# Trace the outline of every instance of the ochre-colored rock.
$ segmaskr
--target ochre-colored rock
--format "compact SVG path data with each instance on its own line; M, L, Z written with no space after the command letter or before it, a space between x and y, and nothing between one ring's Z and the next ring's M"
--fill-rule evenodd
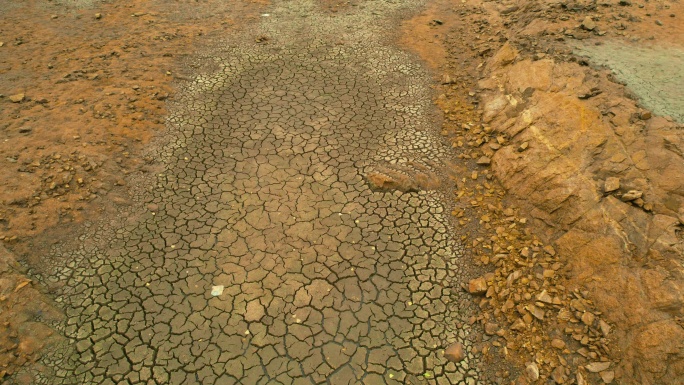
M468 292L471 294L482 294L486 293L487 289L487 284L485 278L481 277L470 280L468 286Z
M638 383L670 382L684 377L684 328L674 320L684 318L684 269L681 264L684 246L681 228L684 218L684 138L671 121L655 116L647 120L638 119L641 110L632 99L610 95L624 95L624 86L590 76L590 70L575 63L525 59L519 61L515 48L507 44L486 63L484 77L480 83L484 122L495 130L494 135L506 135L510 141L492 155L491 168L509 192L513 201L529 217L546 244L554 244L559 257L566 264L570 284L586 288L607 321L616 326L610 334L622 359L615 369L616 378L628 378ZM598 88L604 92L584 101L577 97L581 89ZM523 143L529 146L523 153L518 150ZM594 323L587 314L583 320Z
M447 347L444 352L444 355L446 359L452 362L457 363L461 361L465 358L465 353L464 348L462 344L458 342L456 342Z

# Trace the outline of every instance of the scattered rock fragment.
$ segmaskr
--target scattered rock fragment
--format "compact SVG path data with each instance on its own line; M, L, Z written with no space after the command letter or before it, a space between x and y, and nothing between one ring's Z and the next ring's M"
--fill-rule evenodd
M383 190L392 188L392 186L396 185L396 181L389 176L381 173L371 173L366 176L373 189L379 189Z
M465 353L464 348L462 344L458 342L456 342L447 347L444 352L444 355L446 359L454 363L457 363L461 361L465 358Z
M602 320L599 320L599 327L601 330L602 334L606 337L608 336L611 330L611 328L609 324Z
M603 381L605 384L609 384L612 383L615 377L615 375L614 371L608 371L608 370L600 373L600 376Z
M595 318L594 314L593 314L589 312L585 312L581 317L582 322L586 325L589 326L593 325Z
M539 320L543 320L544 318L544 310L540 309L540 308L533 305L530 305L528 309L528 310L533 316Z
M583 21L581 24L581 27L586 30L588 31L592 31L596 28L596 24L590 16L587 16Z
M643 196L643 192L636 190L631 190L626 193L622 195L621 200L625 202L630 202L640 198Z
M384 168L380 168L380 169L367 173L366 178L371 188L375 190L381 190L385 191L392 190L397 190L406 192L415 191L419 191L421 187L429 187L431 179L430 177L426 175L423 181L419 183L417 174L411 177L407 171Z
M494 335L499 330L499 326L495 323L491 323L491 322L485 324L484 330L487 335Z
M590 363L585 366L586 370L593 373L598 373L607 370L610 366L610 362L604 361L606 362L594 362Z
M566 378L565 374L565 370L563 366L558 366L553 370L551 374L551 378L555 381L556 384L564 384Z
M529 247L524 247L520 252L521 256L527 258L531 257L532 253Z
M486 281L484 277L480 277L469 281L468 288L468 292L471 294L482 294L486 293L487 289L487 286Z
M102 14L100 13L96 13L95 15L95 19L99 20L100 19L102 18Z
M479 165L488 165L491 163L491 159L490 158L486 156L482 156L482 157L478 159L476 163Z
M577 372L576 375L576 379L577 385L585 385L587 384L586 381L583 376L580 372Z
M223 293L224 289L224 285L215 285L217 286L212 286L211 293L212 296L219 296Z
M526 368L526 373L531 380L535 381L539 379L539 369L536 363L530 363Z
M29 280L25 280L17 285L14 290L15 293L22 289L22 288L27 286L28 285L33 281Z
M605 180L604 185L604 193L608 193L619 190L620 186L620 179L615 177L610 177Z
M14 103L19 103L25 100L25 94L23 93L18 93L20 94L16 94L9 96L10 101Z
M552 347L556 348L557 349L564 349L566 345L564 341L556 338L557 339L553 339L551 342Z
M537 300L546 303L552 303L552 299L550 295L548 294L546 290L544 290L537 296Z
M511 325L511 329L514 330L520 331L526 329L526 323L520 318L519 318Z
M548 245L543 248L543 249L548 255L552 256L552 257L556 255L556 251L555 250L551 245Z

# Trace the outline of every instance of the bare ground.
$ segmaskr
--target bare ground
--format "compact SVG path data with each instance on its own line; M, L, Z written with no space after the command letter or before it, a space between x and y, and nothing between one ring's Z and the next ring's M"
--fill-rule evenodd
M431 1L424 12L403 24L402 44L420 56L435 75L436 103L444 114L443 136L451 143L461 161L450 166L455 179L453 216L466 235L462 239L482 275L462 284L482 310L468 321L485 332L469 351L483 358L486 382L626 383L677 384L684 378L682 274L682 127L675 112L666 118L657 98L641 93L639 81L649 84L646 91L661 94L644 73L621 79L620 72L601 67L612 62L590 52L598 47L624 47L648 55L654 44L660 47L672 72L682 68L681 59L666 52L681 50L684 10L678 1L627 2L609 1L468 2ZM112 211L106 207L130 204L126 175L153 170L140 153L163 126L167 99L175 94L174 82L188 79L177 65L204 36L234 31L255 16L264 4L245 2L221 8L209 1L200 6L128 1L114 4L29 1L0 7L0 94L2 139L0 178L0 236L19 258L3 250L1 339L6 375L41 357L41 348L62 339L53 329L64 319L51 299L51 288L33 284L25 275L27 269L41 265L37 246L32 240L75 236L68 228ZM362 3L324 1L320 9L334 13L351 11ZM17 377L11 381L30 383L32 378Z

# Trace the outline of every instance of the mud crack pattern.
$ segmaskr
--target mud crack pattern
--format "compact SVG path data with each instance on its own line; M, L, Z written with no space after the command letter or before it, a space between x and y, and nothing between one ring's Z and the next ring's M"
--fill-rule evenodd
M41 376L41 383L146 384L474 384L478 378L472 354L458 365L444 360L442 349L457 339L469 347L468 301L460 291L462 249L449 222L443 194L438 191L372 191L362 176L376 164L417 165L424 170L447 160L450 152L433 133L436 124L430 100L430 76L412 57L392 47L384 31L392 30L401 14L417 7L418 3L371 1L336 17L322 12L312 1L280 1L249 34L215 41L188 66L207 69L183 86L172 106L166 135L154 154L165 169L138 197L150 210L137 216L123 211L120 217L91 228L76 251L54 248L53 255L69 262L46 280L67 282L59 298L69 316L63 332L74 342L49 354L44 363L51 371ZM211 295L213 285L225 287L220 295Z

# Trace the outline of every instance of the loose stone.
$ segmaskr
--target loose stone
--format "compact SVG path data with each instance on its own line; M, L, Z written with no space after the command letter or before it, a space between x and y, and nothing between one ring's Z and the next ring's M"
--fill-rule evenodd
M465 358L465 353L464 348L462 344L458 342L452 344L445 350L444 355L448 360L452 362L457 363L461 361Z
M585 366L586 370L590 372L595 373L601 372L607 370L610 366L611 362L594 362L590 363Z

